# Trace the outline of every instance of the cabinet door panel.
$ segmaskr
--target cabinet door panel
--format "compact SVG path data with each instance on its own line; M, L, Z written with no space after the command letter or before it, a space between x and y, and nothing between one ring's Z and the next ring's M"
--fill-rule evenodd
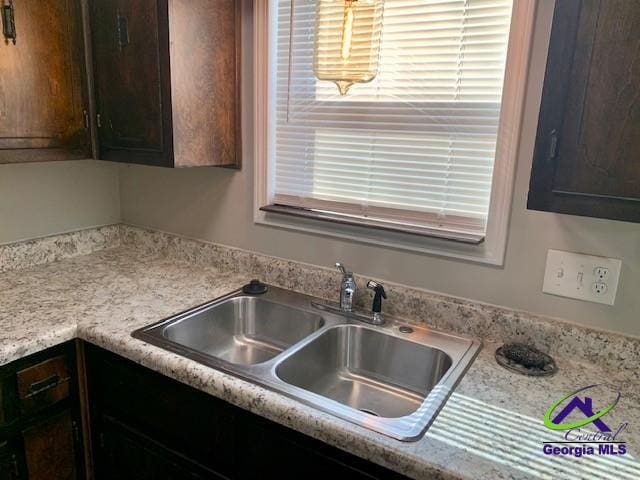
M317 478L348 478L354 480L373 480L377 477L354 466L305 446L293 440L291 436L276 433L275 429L262 426L260 421L251 421L247 426L244 438L246 445L244 445L245 455L253 461L241 464L241 478L252 478L262 474L265 478L304 478L311 469Z
M635 0L598 0L588 1L566 0L557 3L550 46L529 197L529 208L542 210L640 222L640 28L640 3Z
M160 153L165 149L164 128L167 128L165 114L170 107L163 100L163 56L168 48L167 9L166 0L93 0L92 5L92 27L97 99L97 110L100 115L99 133L101 149L112 149L137 150Z
M31 150L32 160L44 159L43 154L35 150L67 150L69 158L88 155L88 133L85 127L84 77L85 73L81 10L78 0L21 0L13 3L17 38L16 43L0 41L0 162L11 161L10 155L18 156L17 150ZM57 152L58 156L65 157L65 152Z
M131 362L113 355L94 355L95 349L88 349L88 362L89 386L93 411L103 413L147 435L168 448L178 451L196 461L205 464L226 475L234 470L235 421L234 409L230 405L195 390L187 388L160 374L139 367Z
M24 431L23 436L26 463L29 476L29 480L72 480L77 478L75 453L74 428L71 412L67 412L46 420L39 424Z
M640 200L640 8L635 1L609 1L603 2L586 2L582 9L565 116L561 131L558 155L558 168L555 180L555 189L582 194L626 198Z
M20 457L20 452L14 441L2 441L0 444L0 480L18 480L23 477L22 473L22 463Z
M124 424L106 416L101 420L100 445L101 454L97 470L97 478L113 480L191 480L220 479L224 478L177 453Z

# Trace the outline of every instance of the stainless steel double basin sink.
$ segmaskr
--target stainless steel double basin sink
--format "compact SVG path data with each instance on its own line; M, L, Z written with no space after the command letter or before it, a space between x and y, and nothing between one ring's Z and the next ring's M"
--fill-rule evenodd
M267 293L257 296L236 292L134 332L133 336L178 354L268 388L321 410L393 438L404 441L416 440L422 436L479 351L481 342L390 319L382 326L369 325L353 315L318 307L318 299L271 286Z

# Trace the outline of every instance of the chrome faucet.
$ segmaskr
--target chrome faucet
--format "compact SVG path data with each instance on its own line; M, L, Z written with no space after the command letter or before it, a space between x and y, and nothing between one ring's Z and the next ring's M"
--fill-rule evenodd
M366 287L374 292L374 297L372 307L372 314L371 323L374 325L381 325L385 323L382 314L382 300L387 298L383 285L372 280L367 283Z
M374 292L374 296L371 314L355 309L354 304L355 296L357 287L352 272L348 272L341 263L336 263L336 268L341 272L343 277L341 282L340 291L340 300L339 305L329 302L311 302L312 306L322 310L326 310L336 313L342 313L344 316L368 323L373 325L380 326L385 324L385 320L382 315L382 299L386 299L387 295L383 285L372 280L367 283L367 288Z
M342 311L351 312L353 309L353 303L357 287L352 272L348 272L341 263L337 262L335 265L337 269L341 272L343 276L340 288L340 307Z

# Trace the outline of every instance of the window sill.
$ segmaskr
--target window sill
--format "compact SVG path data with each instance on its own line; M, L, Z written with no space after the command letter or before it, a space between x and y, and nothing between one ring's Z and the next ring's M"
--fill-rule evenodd
M390 248L413 253L424 254L502 267L504 260L504 253L497 249L491 248L494 244L488 235L487 240L474 243L463 242L431 235L417 234L386 228L379 228L358 224L354 222L342 222L301 212L282 211L284 207L272 205L256 209L254 219L255 223L263 226L288 230L303 233L379 247Z
M277 204L271 204L260 208L261 211L283 215L288 215L331 223L385 231L390 232L442 239L474 245L482 243L485 238L484 234L470 232L449 230L444 228L396 223L389 221L370 219L349 215L330 212L322 210L303 208Z

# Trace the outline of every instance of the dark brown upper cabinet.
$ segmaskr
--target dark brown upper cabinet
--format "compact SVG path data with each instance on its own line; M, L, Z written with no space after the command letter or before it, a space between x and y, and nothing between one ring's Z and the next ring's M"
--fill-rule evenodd
M90 0L90 10L100 159L169 167L211 166L240 167L240 112L239 89L240 27L240 2L232 0Z
M82 12L80 0L13 0L0 0L2 31L0 35L0 163L30 162L87 158L91 156L84 44L82 25Z
M636 0L558 0L555 9L537 136L528 202L529 209L620 220L640 222L640 2Z

